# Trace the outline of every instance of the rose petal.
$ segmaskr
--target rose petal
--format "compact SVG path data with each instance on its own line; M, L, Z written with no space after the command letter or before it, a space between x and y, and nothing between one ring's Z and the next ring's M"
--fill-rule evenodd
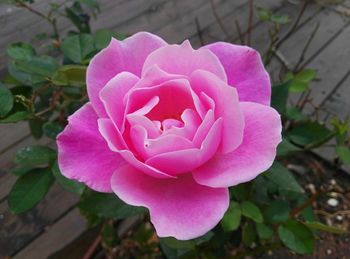
M194 50L189 42L190 41L185 41L180 45L168 45L158 49L149 55L146 60L142 70L142 75L144 75L149 68L156 64L161 69L169 73L190 76L192 72L198 69L209 71L216 75L225 82L227 82L227 78L224 69L221 64L217 57L210 52L204 49Z
M98 124L99 130L101 134L106 141L110 149L118 154L127 161L130 165L139 170L153 177L158 178L174 178L174 177L142 162L135 157L134 153L130 151L130 147L127 146L120 133L113 123L110 119L98 119Z
M90 100L99 117L108 117L105 111L99 96L100 90L105 86L107 82L121 72L126 71L130 72L140 77L142 67L147 56L155 50L163 46L167 45L167 43L157 36L146 32L139 32L128 38L123 41L120 41L113 38L108 46L100 52L91 60L87 70L87 89Z
M220 221L228 207L229 203L229 196L228 189L224 188L211 188L199 185L192 178L190 174L184 175L176 179L156 179L143 174L130 167L126 166L123 168L119 168L113 176L111 184L114 191L118 197L128 204L147 207L150 211L151 220L159 237L164 237L171 236L181 240L186 240L195 238L203 235L213 228Z
M58 153L58 163L62 174L68 178L83 182L91 188L97 191L106 192L111 192L110 180L113 172L119 167L126 164L124 159L118 154L109 149L106 142L99 132L97 124L98 117L91 104L87 103L72 115L69 118L69 123L61 134L57 137Z
M165 172L172 175L176 175L180 174L187 173L198 167L208 161L215 154L217 150L221 140L222 122L222 118L219 118L213 125L209 131L200 148L195 148L176 151L160 154L146 160L146 164Z
M144 161L150 158L159 154L186 149L193 148L193 143L189 140L181 136L172 134L164 135L154 139L150 139L148 138L146 129L139 125L131 127L130 133L130 137L133 144L137 152L141 156Z
M244 114L245 121L244 138L242 144L233 152L226 154L218 154L204 165L194 170L193 175L194 179L200 184L212 187L228 187L252 180L271 166L276 156L276 149L281 140L281 121L280 116L273 108L260 104L248 102L239 103Z
M215 118L222 117L223 119L223 125L222 140L220 148L219 148L222 153L228 153L232 151L241 144L243 136L244 121L239 105L237 92L236 92L235 88L229 86L213 74L209 72L201 70L197 70L190 75L190 83L193 90L199 95L202 91L211 98L215 103Z
M130 90L140 79L136 76L128 72L121 72L109 81L106 85L100 92L100 99L103 103L105 110L108 115L119 129L123 132L126 105L125 101L125 97Z
M223 42L217 42L203 47L203 49L208 49L214 53L218 57L226 72L228 79L228 84L237 88L240 101L246 101L255 102L267 105L270 105L271 91L271 85L269 75L265 69L259 53L255 50L246 46L241 46Z

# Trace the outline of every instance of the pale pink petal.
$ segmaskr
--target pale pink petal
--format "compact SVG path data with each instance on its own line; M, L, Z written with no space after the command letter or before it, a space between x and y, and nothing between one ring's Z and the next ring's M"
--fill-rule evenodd
M157 36L146 32L140 32L122 41L119 41L113 38L109 45L95 56L90 62L87 71L87 89L90 100L97 113L101 117L108 117L99 98L99 91L105 86L107 82L121 72L126 71L134 74L140 77L142 67L147 56L155 50L163 46L167 45L167 43Z
M101 134L107 143L110 149L118 154L123 158L133 167L153 177L158 178L174 178L174 177L142 162L137 158L135 157L134 153L130 151L130 147L127 146L120 133L113 123L110 119L98 119L98 127Z
M115 124L121 131L123 131L125 111L126 104L125 101L125 97L130 90L140 79L136 76L128 72L121 72L109 81L106 85L100 92L100 98L104 105L105 111L107 112L108 116Z
M126 166L117 170L113 175L111 183L113 190L119 198L130 205L147 207L150 212L150 217L153 224L159 237L166 237L170 236L180 240L187 240L202 236L217 225L222 218L229 205L229 193L227 188L211 188L197 184L192 178L190 174L184 175L176 179L156 179L148 176L130 167Z
M188 40L179 45L169 45L162 47L150 54L147 58L143 67L142 74L143 76L152 66L157 65L161 69L168 73L189 76L191 75L193 71L200 69L204 70L209 71L216 75L225 82L227 82L226 74L223 67L218 59L214 54L209 51L204 49L194 50Z
M234 88L229 86L213 74L209 72L201 70L197 70L191 74L190 81L192 89L199 95L203 92L215 102L215 118L222 117L223 119L223 124L222 141L219 150L223 153L228 153L232 151L240 145L242 141L243 135L244 122L242 114L240 110L237 92Z
M91 104L87 103L72 115L68 119L69 123L61 134L57 137L58 153L58 163L62 174L68 178L83 182L91 188L97 191L106 192L111 192L110 180L113 172L119 167L126 164L125 160L118 154L109 149L106 142L99 132L97 123L98 117Z
M204 49L208 49L214 53L220 60L226 72L228 79L228 84L237 88L240 101L246 101L255 102L267 105L270 105L271 89L271 85L269 75L265 69L259 53L255 50L247 46L243 46L222 42L217 42L203 47Z
M213 125L209 131L200 148L195 148L182 150L159 154L145 161L146 164L172 175L184 174L189 172L205 163L214 156L220 144L222 127L223 121L220 117Z
M247 102L239 103L244 114L245 122L244 136L242 144L233 152L226 154L218 154L204 165L194 170L193 175L194 179L200 184L206 185L212 187L228 187L252 180L271 166L276 156L276 149L281 140L281 121L280 116L273 108L256 103Z

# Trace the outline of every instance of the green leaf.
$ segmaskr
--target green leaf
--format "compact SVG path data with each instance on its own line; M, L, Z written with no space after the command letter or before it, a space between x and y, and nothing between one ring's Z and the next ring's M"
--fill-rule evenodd
M292 80L290 86L289 91L292 92L298 93L306 91L309 87L309 83L308 82L304 82L299 80L295 78L295 79Z
M35 49L31 45L27 43L20 42L18 43L14 43L10 45L7 49L7 55L11 58L18 60L22 60L27 61L31 59L32 57L36 55L36 53Z
M89 191L85 191L83 194L78 206L82 211L99 216L99 217L106 218L122 219L130 216L140 214L145 212L145 209L142 207L138 207L130 206L125 203L118 198L115 194L110 194L100 193Z
M232 201L229 208L225 214L221 222L221 227L222 225L223 230L227 232L236 230L239 226L241 221L241 210L239 204L236 202Z
M19 111L12 114L11 114L5 118L0 120L0 123L14 123L19 121L26 120L32 118L32 114L30 112L26 111Z
M314 249L315 242L313 234L308 227L298 222L293 220L289 220L278 228L278 233L281 240L285 246L298 253L303 254L312 253Z
M49 189L53 182L53 176L48 168L37 168L25 174L18 179L10 192L8 200L8 204L11 211L16 214L24 212L34 207L45 195Z
M272 15L270 18L271 22L273 22L279 24L286 24L290 22L290 20L288 16L286 15Z
M350 148L346 146L337 146L336 148L336 152L343 164L350 164Z
M178 249L194 249L196 244L195 243L193 240L178 240L175 238L171 237L167 237L161 239L163 243L167 246L171 248Z
M294 145L288 140L284 138L283 138L282 142L278 145L277 150L277 155L280 156L285 156L290 154L301 150L300 148Z
M304 191L294 177L292 173L281 164L277 162L275 162L268 172L263 175L270 181L276 184L277 185L279 190L283 192L292 192L302 194L304 193Z
M1 83L0 84L0 117L4 117L5 116L10 112L12 108L14 103L14 99L12 94L11 92L6 86Z
M34 138L39 139L42 137L43 133L42 127L44 123L44 121L40 119L33 119L29 120L29 126L31 133Z
M275 201L270 204L270 205L266 210L264 214L266 220L272 223L279 223L284 222L288 219L290 211L289 205L287 201Z
M17 166L11 169L11 173L19 177L20 176L21 176L31 171L34 168L31 166Z
M308 83L314 79L315 79L316 75L316 70L310 69L304 69L295 75L295 78L300 81L303 82Z
M61 45L61 49L65 56L69 58L71 60L76 63L83 63L88 56L90 54L94 51L95 51L93 38L91 35L87 34L82 34L78 35L70 36L65 39L64 40Z
M302 114L301 110L296 107L291 107L286 110L285 115L288 119L293 120L297 122L305 121L308 118L303 114Z
M289 81L273 86L272 89L272 95L271 106L276 109L279 113L283 113L285 111L288 97L290 84L291 84L291 81Z
M57 160L51 168L52 172L56 179L60 184L60 185L68 191L75 193L82 194L85 188L85 185L74 180L69 179L62 175L58 166Z
M8 64L8 68L10 75L20 82L26 85L31 85L46 81L50 77L52 76L57 69L58 65L57 61L53 57L47 56L34 56L28 60L13 60Z
M258 16L261 21L270 21L271 17L271 12L269 10L262 8L259 7L257 10L258 12Z
M331 139L334 134L333 132L328 129L325 125L320 124L317 122L307 122L302 124L298 125L290 130L286 135L288 139L297 144L302 146L315 147L316 147L325 143Z
M96 31L96 32L94 36L94 40L96 49L100 50L106 47L107 47L110 42L112 38L116 36L116 33L112 31L104 29Z
M80 87L85 85L86 83L86 68L85 66L75 65L67 65L60 67L55 73L52 78L52 82L57 85L67 86L67 85Z
M332 226L329 226L324 224L320 222L304 222L303 224L307 226L307 227L311 229L318 230L331 233L338 234L345 234L349 232L345 229Z
M42 146L28 146L17 151L15 158L15 162L16 164L29 166L32 165L39 165L48 164L53 161L56 157L56 152L52 149L48 147Z
M250 246L255 242L257 235L256 231L253 225L253 224L247 222L243 227L242 230L242 240L245 245L249 247Z
M273 234L273 230L269 227L266 225L262 223L257 223L256 226L257 233L260 239L267 239L271 238Z
M263 221L263 217L259 208L251 202L247 201L245 201L239 206L241 207L241 211L244 216L249 218L253 220L258 223L262 223Z
M63 128L59 123L55 122L46 122L43 126L43 131L47 137L51 138L52 139L56 139L57 135L63 130Z

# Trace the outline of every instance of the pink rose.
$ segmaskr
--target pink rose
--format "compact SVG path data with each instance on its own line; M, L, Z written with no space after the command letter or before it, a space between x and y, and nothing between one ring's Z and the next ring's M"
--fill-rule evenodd
M248 47L219 42L194 50L188 40L180 45L170 45L153 34L141 32L123 41L113 39L109 45L92 59L87 71L87 89L90 101L72 115L66 128L58 137L59 165L64 176L83 182L95 191L112 192L128 204L147 207L153 224L159 237L172 236L182 241L203 235L215 226L223 216L229 205L229 187L251 180L271 166L276 154L276 148L281 139L281 122L279 114L270 106L271 86L268 74L265 70L258 52Z

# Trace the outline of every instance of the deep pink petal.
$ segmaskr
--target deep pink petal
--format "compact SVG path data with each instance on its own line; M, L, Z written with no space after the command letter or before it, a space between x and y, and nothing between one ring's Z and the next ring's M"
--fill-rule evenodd
M125 160L118 154L109 149L106 142L99 132L97 123L98 117L91 104L87 103L72 115L68 118L69 122L63 132L57 137L58 153L58 163L62 174L68 178L83 182L91 188L97 191L106 192L111 192L110 180L113 172L119 167L125 165Z
M158 178L174 178L174 177L142 162L137 158L135 157L134 153L130 151L118 130L110 119L98 119L98 128L101 134L106 141L110 149L120 155L127 162L133 167L153 177Z
M226 72L228 79L228 84L237 88L240 101L246 101L255 102L267 105L270 105L271 89L271 85L269 75L265 69L259 53L255 50L249 47L222 42L217 42L203 47L204 49L208 49L214 53L220 60Z
M193 176L196 181L201 184L213 187L228 187L252 180L271 166L276 156L276 149L281 140L281 120L280 116L273 108L260 104L248 102L243 102L240 104L244 115L245 121L244 138L242 144L233 152L226 154L218 154L212 159L202 166L194 170Z
M221 64L217 57L207 50L203 49L198 50L194 50L189 42L190 41L185 41L180 45L168 45L158 49L148 56L143 67L142 74L143 76L152 66L157 65L161 69L169 73L190 76L192 72L198 69L209 71L216 75L225 82L227 82L227 78L224 69Z
M146 164L172 175L184 174L189 172L203 164L213 157L217 150L219 146L221 139L222 126L223 122L222 118L219 118L213 125L209 131L206 137L202 143L200 148L195 148L182 150L159 154L145 161Z
M108 47L107 47L97 54L91 61L87 71L87 89L90 100L97 113L101 117L106 117L106 113L99 98L99 91L105 86L107 82L121 72L126 71L134 74L140 77L142 67L147 56L155 50L163 46L167 45L167 43L157 36L146 32L140 32L122 41L119 41L113 38Z
M125 97L130 90L140 79L136 76L128 72L121 72L109 81L106 85L100 92L100 100L103 102L105 110L110 118L121 131L123 131L125 113L126 101Z
M192 89L199 95L203 92L215 102L215 118L222 117L223 119L223 125L222 140L220 150L223 153L228 153L232 151L241 144L243 136L244 120L239 105L237 92L234 88L229 86L213 74L209 72L201 70L197 70L191 74L190 81Z
M134 147L137 153L141 156L144 161L154 156L164 153L193 148L193 143L189 140L181 136L172 134L163 135L157 138L153 139L149 139L147 133L146 129L139 125L131 127L130 133L130 137Z
M156 179L143 174L130 167L126 166L117 170L113 176L111 184L114 191L118 197L128 204L147 207L150 211L151 220L159 237L166 237L171 236L181 240L186 240L195 238L203 235L213 228L220 221L228 207L229 203L229 193L227 188L212 188L200 185L195 182L190 174L184 175L176 179Z

